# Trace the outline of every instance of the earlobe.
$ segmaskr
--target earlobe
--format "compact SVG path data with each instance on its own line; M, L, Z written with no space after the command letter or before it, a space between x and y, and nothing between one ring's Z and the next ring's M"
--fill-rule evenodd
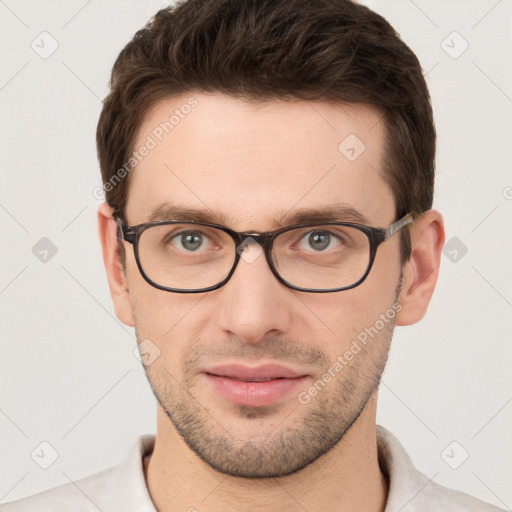
M415 221L410 230L412 251L411 257L404 267L403 274L403 284L399 299L402 309L397 315L395 325L411 325L422 319L426 312L436 285L439 270L442 248L444 244L445 236L443 221L441 214L433 209L421 214Z
M134 322L129 293L127 280L117 255L117 226L112 215L113 209L104 202L98 208L98 230L109 287L116 314L120 321L131 327L134 327Z

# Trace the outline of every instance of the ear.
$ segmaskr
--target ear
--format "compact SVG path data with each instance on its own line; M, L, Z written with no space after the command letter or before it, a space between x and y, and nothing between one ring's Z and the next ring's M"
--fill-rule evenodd
M404 267L402 289L398 300L402 307L396 318L396 325L410 325L416 323L424 317L431 299L437 280L439 269L442 249L444 244L445 234L443 220L441 214L433 209L423 213L415 220L410 229L412 254L410 259Z
M126 276L122 268L117 255L117 225L112 215L114 210L105 203L99 206L97 214L98 218L98 226L99 236L102 248L103 258L108 280L110 291L116 314L120 321L131 327L134 327L134 322Z

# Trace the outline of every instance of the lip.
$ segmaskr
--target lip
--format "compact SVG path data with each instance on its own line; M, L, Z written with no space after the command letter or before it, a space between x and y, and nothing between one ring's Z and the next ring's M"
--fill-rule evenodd
M248 381L257 380L263 380L285 378L291 379L304 376L306 374L301 374L291 369L281 365L273 363L262 365L251 367L239 364L228 364L215 366L205 370L206 373L238 380Z
M215 391L234 404L258 407L269 405L284 397L306 380L308 376L278 364L267 364L254 367L250 367L238 364L230 364L212 367L204 370L206 378Z

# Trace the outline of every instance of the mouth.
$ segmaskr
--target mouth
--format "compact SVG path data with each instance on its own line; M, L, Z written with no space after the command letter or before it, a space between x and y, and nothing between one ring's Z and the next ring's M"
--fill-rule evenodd
M255 407L270 405L289 395L295 388L304 383L309 376L281 365L273 364L261 365L257 367L252 367L236 364L212 367L203 372L209 384L215 393L234 404Z

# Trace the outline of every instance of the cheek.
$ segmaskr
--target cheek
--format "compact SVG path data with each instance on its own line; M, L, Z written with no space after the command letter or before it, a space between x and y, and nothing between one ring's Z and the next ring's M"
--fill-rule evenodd
M399 247L393 248L390 243L387 247L385 244L380 247L375 261L370 273L365 281L358 287L353 290L352 299L347 306L347 311L359 319L358 326L360 330L373 325L383 315L393 318L397 307L396 300L400 275Z
M159 348L160 353L159 362L174 374L180 367L180 363L192 341L200 336L199 327L205 323L198 320L200 297L192 294L175 294L159 290L142 281L133 286L132 301L132 306L135 322L136 335L139 343L148 340Z
M127 276L127 283L129 290L132 307L139 339L142 336L152 339L158 339L176 323L181 312L179 307L174 307L181 302L176 300L177 294L173 294L156 288L149 284L142 276L132 254L131 258L127 258L126 268Z
M350 345L351 341L367 328L372 327L384 314L389 318L394 318L396 311L395 299L400 273L400 267L396 248L394 251L387 248L378 254L370 273L364 282L356 288L330 294L312 294L302 299L306 308L302 314L310 318L305 332L315 333L314 324L322 329L322 343L330 351L338 351Z
M301 315L308 318L307 327L302 327L301 331L312 336L308 343L321 345L322 349L334 357L345 351L355 337L369 325L372 325L379 316L389 305L389 300L380 300L375 295L374 290L369 288L365 290L360 287L354 289L321 296L315 296L308 300L303 300L307 309ZM319 326L320 330L314 327Z

